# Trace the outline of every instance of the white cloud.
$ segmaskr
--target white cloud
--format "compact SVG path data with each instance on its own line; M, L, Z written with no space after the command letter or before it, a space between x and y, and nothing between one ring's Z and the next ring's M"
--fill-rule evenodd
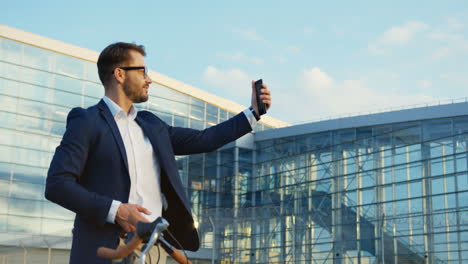
M454 50L448 47L442 47L433 52L430 58L438 60L438 59L442 59L450 56L454 51Z
M422 80L418 81L418 83L419 87L424 88L431 88L432 86L432 81L428 80Z
M306 36L314 35L313 34L318 32L318 31L315 27L309 26L307 26L303 28L303 34Z
M330 89L333 84L333 80L324 72L319 69L318 67L314 67L314 68L304 70L302 76L304 82L308 84L309 84L310 88L315 89Z
M401 91L393 90L374 89L369 87L366 78L346 80L336 80L318 67L314 67L309 69L305 69L300 76L296 87L292 87L287 91L277 92L273 91L273 104L282 109L287 109L287 113L298 113L296 117L287 119L297 121L315 120L318 118L349 114L367 111L377 111L392 107L411 105L435 100L431 97L423 94L402 94Z
M219 69L213 66L208 66L205 70L203 74L203 80L209 85L217 87L217 89L221 89L223 96L232 100L243 104L246 100L250 100L251 92L251 79L248 74L243 71L239 69L226 69L228 70ZM220 95L222 93L217 93Z
M401 26L395 26L386 31L380 38L379 42L390 45L403 45L408 43L416 34L427 30L430 27L426 24L418 21L413 21L405 24Z
M297 46L295 46L291 45L293 46L288 46L286 47L286 51L287 51L294 54L298 54L302 52L302 48Z
M241 52L236 52L232 53L218 53L217 55L224 58L234 61L241 62L245 62L251 64L259 65L263 65L265 63L263 59L258 57L251 57L246 55Z
M449 26L435 30L429 33L428 37L433 43L437 45L437 47L430 56L431 59L437 60L446 58L452 56L468 53L468 41L465 36L462 32L454 32L450 30L451 26Z
M232 31L241 37L247 40L258 41L263 39L256 31L255 29L241 29L236 28L232 29Z
M371 43L369 44L368 45L368 50L371 54L376 55L383 55L385 54L385 50L384 48L380 46L375 43Z
M277 63L282 64L286 63L287 61L288 60L284 57L279 55L273 55L271 58L271 60Z
M468 86L468 77L465 72L444 72L446 73L442 73L439 75L441 79L445 80L448 83L452 82L456 84L464 86Z
M397 46L401 47L406 45L410 43L417 35L422 33L428 31L430 27L426 24L422 22L418 21L412 21L404 24L400 26L394 26L387 30L379 37L375 40L368 44L368 50L371 54L376 55L383 55L387 53L389 49L391 49Z
M457 17L449 17L447 20L447 24L449 29L456 30L456 31L466 29L468 25L461 21L463 21L464 20Z
M390 28L374 41L370 42L367 48L370 53L376 55L383 55L387 54L391 51L393 52L395 47L405 47L410 44L419 49L423 47L428 50L427 58L434 60L438 60L457 56L468 53L468 41L465 30L468 27L457 18L450 18L444 23L438 24L432 27L420 21L414 21L406 23L400 26L395 26Z

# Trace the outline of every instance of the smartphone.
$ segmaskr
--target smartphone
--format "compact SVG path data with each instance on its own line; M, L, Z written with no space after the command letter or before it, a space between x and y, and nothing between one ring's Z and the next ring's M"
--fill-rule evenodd
M258 108L259 114L260 115L262 115L266 113L266 104L264 103L263 102L261 98L260 98L262 86L263 82L262 79L260 79L255 82L256 97L257 101Z

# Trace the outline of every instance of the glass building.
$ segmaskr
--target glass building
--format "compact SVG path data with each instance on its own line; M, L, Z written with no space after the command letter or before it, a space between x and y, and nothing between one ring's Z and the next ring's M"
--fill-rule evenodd
M468 102L449 105L437 106L320 122L255 133L252 148L238 147L225 156L235 162L223 176L229 176L220 183L222 189L228 181L229 187L221 190L221 197L225 197L225 203L209 212L220 226L216 231L219 259L224 263L468 263L468 158L467 154L468 126Z
M253 132L211 153L176 157L180 174L190 200L199 231L202 249L190 255L195 263L211 263L212 257L216 263L468 263L468 102L458 103L331 120L294 126L266 116ZM104 91L99 81L95 64L98 53L0 25L0 263L12 263L43 259L43 263L49 263L52 254L55 263L67 263L74 214L44 199L44 183L50 161L64 131L66 115L75 106L85 107L98 103ZM169 124L200 129L216 124L242 111L244 107L152 71L149 76L157 82L151 85L149 101L136 107L154 112Z

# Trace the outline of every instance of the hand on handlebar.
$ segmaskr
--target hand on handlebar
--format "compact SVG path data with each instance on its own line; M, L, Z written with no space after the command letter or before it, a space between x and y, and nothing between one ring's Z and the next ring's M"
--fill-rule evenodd
M126 245L120 246L116 249L114 249L103 247L98 248L97 255L102 258L109 259L121 259L127 256L139 246L143 241L147 241L150 246L143 251L140 257L141 262L145 263L145 255L158 238L159 239L167 253L177 262L181 264L192 264L191 260L188 260L185 254L183 254L162 238L162 232L168 229L169 223L164 218L158 217L155 221L151 222L145 221L145 223L139 223L135 225L137 229L130 241ZM121 209L125 209L125 205L124 207Z
M116 223L119 224L125 233L132 232L136 231L136 225L138 221L145 222L149 222L141 213L148 215L152 213L145 208L139 205L133 204L121 203L118 209L115 220Z

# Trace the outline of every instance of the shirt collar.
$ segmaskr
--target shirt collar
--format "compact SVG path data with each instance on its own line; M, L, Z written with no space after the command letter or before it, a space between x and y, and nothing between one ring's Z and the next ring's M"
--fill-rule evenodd
M126 112L122 110L120 106L116 104L116 103L106 96L104 96L103 99L104 103L105 102L114 118L125 117L134 120L136 117L138 112L135 106L133 105L131 106L129 114L125 113Z

